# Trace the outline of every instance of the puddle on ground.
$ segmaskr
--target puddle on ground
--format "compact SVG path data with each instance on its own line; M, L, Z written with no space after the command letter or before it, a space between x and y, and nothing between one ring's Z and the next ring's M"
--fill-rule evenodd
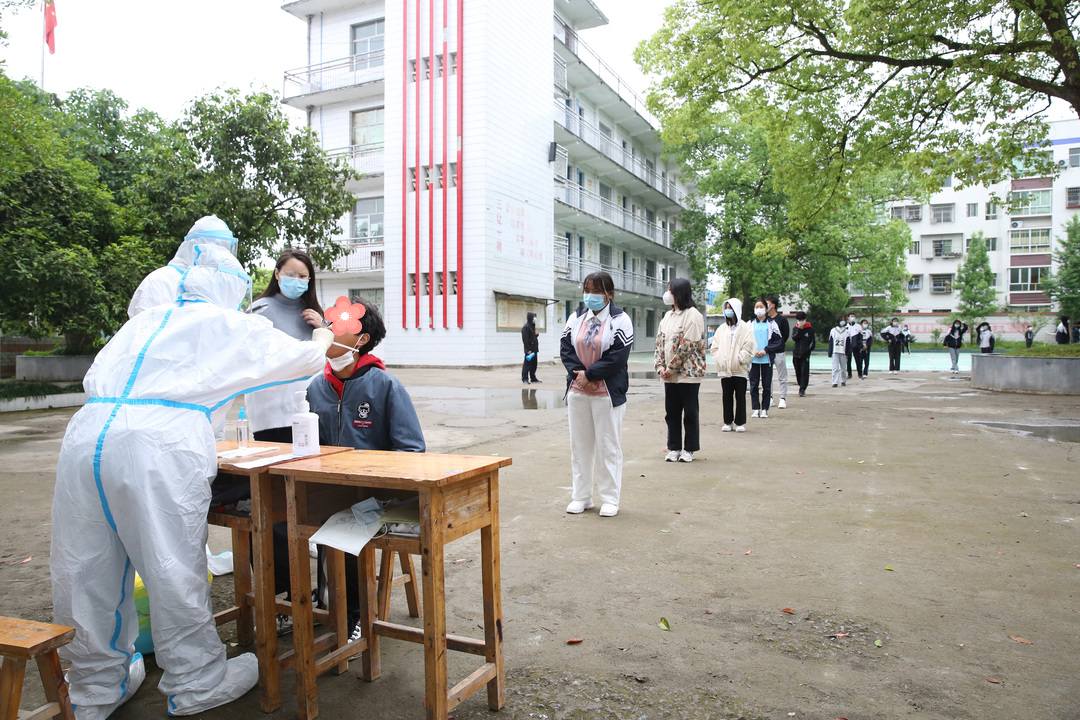
M479 388L461 388L437 386L409 386L408 390L416 409L445 414L484 417L503 411L552 409L566 407L563 399L564 389L561 383L556 388L542 389L532 387L517 389Z
M654 720L765 720L768 716L750 711L739 700L700 688L682 688L659 682L657 678L638 676L591 677L567 674L562 670L540 667L528 667L508 674L506 690L507 703L497 716L502 720L623 720L640 718ZM478 693L452 712L457 720L477 720L495 717L482 701L485 693Z
M971 424L987 427L1006 430L1026 436L1042 438L1054 442L1080 442L1080 425L1033 425L985 421L970 421Z
M759 624L764 629L753 636L755 640L773 647L800 660L811 659L844 659L855 664L878 662L887 656L884 649L875 645L876 640L886 644L890 637L881 625L868 620L853 618L843 618L810 610L792 614L782 613L764 618Z

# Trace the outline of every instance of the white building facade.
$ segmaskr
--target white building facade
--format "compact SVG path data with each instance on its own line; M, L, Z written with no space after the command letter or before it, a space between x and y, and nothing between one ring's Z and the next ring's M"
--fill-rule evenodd
M1020 177L988 187L944 188L926 204L910 202L892 204L889 214L910 223L912 238L908 256L908 299L903 311L908 315L938 315L935 319L908 317L903 320L916 324L912 331L919 333L956 308L960 296L952 287L972 237L981 232L988 242L990 263L1000 304L1023 311L1048 312L1053 309L1041 283L1054 267L1053 254L1058 248L1057 238L1065 236L1064 224L1080 212L1080 119L1050 122L1050 156L1060 171L1057 177ZM994 202L994 198L1013 200L1009 208ZM1007 328L1010 339L1024 328Z
M284 102L305 111L324 148L365 175L346 187L358 197L353 212L343 219L339 239L350 251L332 267L318 272L318 293L325 307L341 295L361 294L380 306L389 333L378 355L395 364L489 366L520 362L523 351L519 332L528 311L539 314L541 358L556 359L562 323L580 301L583 276L602 268L616 280L616 304L632 314L639 349L649 349L663 308L660 298L670 278L689 275L688 259L670 245L685 198L677 172L660 158L660 140L641 102L580 39L577 32L608 22L591 0L559 0L554 4L492 0L407 0L403 1L298 0L283 7L308 25L308 66L285 74Z

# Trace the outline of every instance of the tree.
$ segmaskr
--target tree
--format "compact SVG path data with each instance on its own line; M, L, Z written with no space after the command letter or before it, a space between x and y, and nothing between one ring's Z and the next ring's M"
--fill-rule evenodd
M990 266L987 243L981 231L971 237L966 255L959 268L952 288L958 295L959 300L950 316L950 320L959 319L974 328L976 321L1000 310L995 287L995 278Z
M1055 169L1038 151L1046 146L1047 128L1040 114L1054 97L1068 103L1080 116L1080 58L1075 30L1080 0L946 0L936 3L901 3L878 0L808 0L794 4L783 0L680 0L665 11L665 26L638 48L635 57L646 71L662 77L649 99L650 106L668 126L700 127L725 110L775 107L781 112L769 135L777 139L798 131L813 154L807 159L818 169L822 198L843 190L847 180L865 169L872 173L902 161L927 193L936 191L947 177L955 176L961 184L986 185L1008 177L1020 158L1046 175Z
M1043 289L1052 300L1058 304L1062 315L1070 317L1075 325L1080 319L1080 218L1073 216L1064 227L1066 234L1064 238L1057 237L1058 248L1054 253L1054 259L1057 264L1056 270L1052 273L1049 279L1043 282Z

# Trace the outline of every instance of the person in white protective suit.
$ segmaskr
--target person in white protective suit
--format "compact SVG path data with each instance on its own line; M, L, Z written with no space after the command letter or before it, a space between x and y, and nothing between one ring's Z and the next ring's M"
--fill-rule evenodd
M79 720L102 720L134 694L146 673L133 647L139 630L133 595L134 572L139 573L148 589L156 663L165 671L158 687L166 696L169 716L191 715L231 702L258 683L257 659L250 652L228 660L214 623L204 548L208 533L207 515L216 468L215 423L221 424L231 398L256 389L305 378L321 370L334 336L328 328L315 329L311 341L299 341L274 328L268 320L236 310L251 282L235 258L223 247L198 245L193 251L193 265L181 276L178 301L146 310L127 322L101 351L83 381L90 398L69 423L60 454L53 508L51 563L55 622L77 628L74 641L59 651L72 664L66 678Z
M132 318L141 312L157 305L172 303L177 300L179 283L182 275L192 264L194 247L198 245L206 246L211 244L223 247L235 256L237 245L237 240L226 223L213 214L199 219L188 232L172 260L168 264L149 273L140 284L133 295L128 307L128 317Z

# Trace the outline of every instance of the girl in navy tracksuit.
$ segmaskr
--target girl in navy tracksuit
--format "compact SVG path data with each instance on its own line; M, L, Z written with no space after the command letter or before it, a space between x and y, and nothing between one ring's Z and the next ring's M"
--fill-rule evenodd
M783 337L776 321L767 317L767 308L764 301L758 300L754 307L755 319L751 324L755 336L756 351L751 364L749 378L752 411L751 417L767 418L771 400L772 366L773 355L783 346ZM762 387L760 401L758 390L760 384Z

